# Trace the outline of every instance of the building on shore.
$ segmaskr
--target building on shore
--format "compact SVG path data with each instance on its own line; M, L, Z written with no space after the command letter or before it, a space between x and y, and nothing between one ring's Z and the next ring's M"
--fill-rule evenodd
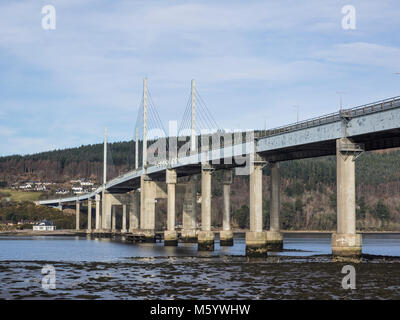
M41 220L43 221L37 222L38 223L34 224L33 229L35 231L52 231L56 230L56 227L52 221L45 220Z

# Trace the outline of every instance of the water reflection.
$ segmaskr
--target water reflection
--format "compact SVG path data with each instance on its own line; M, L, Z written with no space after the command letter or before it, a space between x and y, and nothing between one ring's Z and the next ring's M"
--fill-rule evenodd
M93 239L82 237L46 237L42 236L24 237L0 237L0 260L40 260L63 261L112 261L132 257L198 256L207 257L229 255L242 257L245 253L245 240L243 236L235 236L234 247L221 247L217 238L214 252L197 252L197 244L187 243L179 243L178 247L164 247L163 243L151 243L135 244L104 238ZM317 236L297 235L284 236L284 251L270 254L280 256L307 256L331 253L330 234ZM382 237L376 236L363 236L363 253L378 255L400 256L400 237L396 236L390 237L386 235Z

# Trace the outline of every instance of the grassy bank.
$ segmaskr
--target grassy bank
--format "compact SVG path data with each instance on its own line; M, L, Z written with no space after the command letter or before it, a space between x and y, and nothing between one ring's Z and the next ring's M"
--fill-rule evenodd
M45 193L41 192L29 191L24 191L5 188L1 188L0 191L0 198L10 198L12 202L32 201L36 201L40 199L40 197Z

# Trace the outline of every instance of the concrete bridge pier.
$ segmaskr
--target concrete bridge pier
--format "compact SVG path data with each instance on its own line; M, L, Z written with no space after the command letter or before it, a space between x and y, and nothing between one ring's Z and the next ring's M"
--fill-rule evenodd
M141 175L141 190L140 213L140 230L146 242L156 242L155 225L155 200L156 188L155 184L148 175Z
M362 239L361 234L356 234L355 198L355 159L362 151L361 146L355 144L347 138L343 138L336 141L337 180L337 233L332 233L332 255L335 257L351 257L356 258L361 257L362 251Z
M80 203L78 199L76 202L76 230L80 230Z
M127 210L127 206L128 205L124 204L122 206L122 227L121 231L122 233L126 233L127 231L127 226L126 221L127 217L126 216Z
M184 196L182 220L183 227L181 232L181 236L182 242L187 243L197 243L198 239L197 234L197 176L192 176L187 184L186 183Z
M201 190L202 194L201 209L201 230L198 235L198 251L214 251L214 234L211 230L211 177L213 169L211 165L207 163L202 164L201 175Z
M230 218L230 192L232 180L232 170L225 170L223 180L223 200L224 204L223 219L223 229L220 233L220 246L233 246L233 233L231 229Z
M111 205L111 220L112 218L111 223L112 221L111 228L111 232L116 232L116 207L115 205Z
M262 209L262 169L265 165L265 161L257 154L255 154L250 173L250 231L246 233L246 255L250 257L263 257L267 256L267 233L263 232Z
M101 229L101 224L100 207L100 195L96 193L95 198L96 213L95 228L97 232Z
M171 169L167 169L166 172L167 196L167 229L164 233L164 246L178 246L178 235L175 229L176 215L175 195L177 179L177 175L176 170Z
M139 213L140 207L139 209L140 203L139 204L140 197L139 192L140 191L136 190L130 193L129 198L129 232L133 233L133 232L139 228Z
M88 210L87 227L87 232L90 233L92 229L91 225L92 221L91 219L92 217L92 203L91 199L88 199Z
M267 233L267 251L283 251L283 236L280 230L280 221L279 217L280 211L280 180L279 163L275 162L270 162L271 175L270 178L271 183L270 190L270 229Z
M111 219L112 212L111 214L112 206L112 194L106 191L103 192L102 203L102 222L101 224L103 233L104 232L111 232Z
M104 232L106 228L106 221L105 223L106 217L106 192L107 191L103 190L101 196L101 221L100 225L101 232Z

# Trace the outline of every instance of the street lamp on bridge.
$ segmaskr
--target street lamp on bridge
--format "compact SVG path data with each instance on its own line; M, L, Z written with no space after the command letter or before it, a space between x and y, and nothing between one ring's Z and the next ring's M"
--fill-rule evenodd
M343 106L342 105L342 95L347 93L343 91L336 91L336 92L339 96L339 101L340 111L341 111Z
M297 105L292 106L295 108L297 108L297 122L296 123L300 122L299 121L299 107L301 106Z

